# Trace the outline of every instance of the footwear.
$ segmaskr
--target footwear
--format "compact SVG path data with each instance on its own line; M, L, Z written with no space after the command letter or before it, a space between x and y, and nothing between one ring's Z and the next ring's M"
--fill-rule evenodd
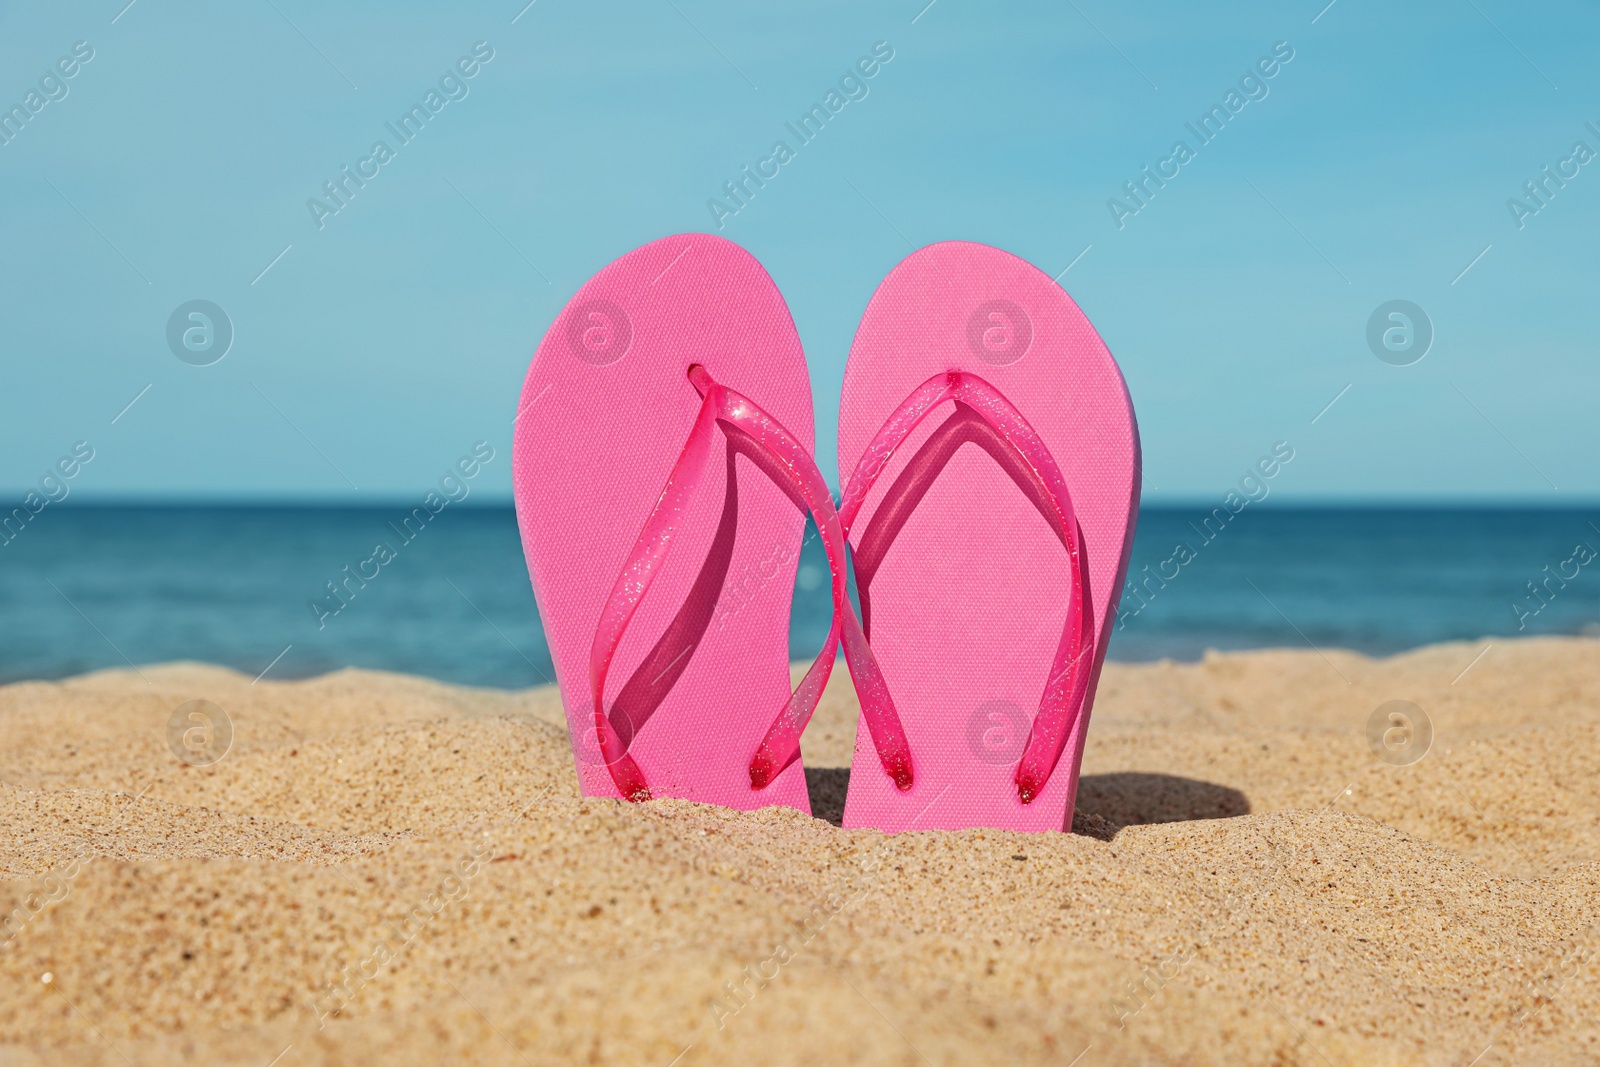
M831 497L811 455L813 427L810 385L801 346L785 302L760 264L739 246L706 234L661 239L622 256L585 283L539 344L526 379L516 421L513 466L517 512L532 583L564 700L582 794L639 800L669 796L745 809L780 804L811 812L797 742L832 669L842 609L854 623L843 589L844 542ZM814 512L834 572L835 630L799 689L790 694L788 620L806 510Z
M903 730L903 742L885 749L862 714L843 822L845 827L876 827L889 832L983 826L1022 831L1069 830L1090 708L1127 564L1138 503L1139 437L1123 377L1105 345L1073 300L1039 269L1003 251L972 243L946 242L920 249L897 266L877 289L857 330L845 374L840 417L841 518L851 544L863 624Z

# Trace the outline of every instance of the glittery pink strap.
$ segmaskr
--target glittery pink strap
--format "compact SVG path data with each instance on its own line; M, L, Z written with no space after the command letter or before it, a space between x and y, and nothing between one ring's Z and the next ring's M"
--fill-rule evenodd
M1032 478L1040 499L1049 505L1045 516L1068 551L1073 579L1066 623L1015 779L1021 801L1028 804L1040 793L1053 772L1080 711L1089 671L1082 664L1096 641L1085 603L1088 562L1065 480L1047 447L1019 412L993 385L966 371L950 371L933 376L911 394L889 418L862 455L843 494L839 510L839 521L848 529L891 456L930 412L948 400L975 412L995 430Z
M767 451L816 520L832 573L834 609L833 625L823 649L753 755L750 770L752 789L762 789L790 762L832 670L835 649L843 626L846 656L859 687L882 694L873 712L899 725L880 675L845 593L843 533L826 484L807 450L776 420L748 398L716 382L698 363L689 369L689 379L703 399L686 443L605 604L590 651L590 679L596 729L602 756L622 796L638 802L652 797L645 777L610 724L603 701L605 679L627 627L676 538L680 517L703 474L717 422L739 431Z

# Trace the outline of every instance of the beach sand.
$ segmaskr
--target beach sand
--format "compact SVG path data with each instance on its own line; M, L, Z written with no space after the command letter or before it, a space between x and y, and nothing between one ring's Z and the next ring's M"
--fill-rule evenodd
M1600 1062L1600 641L1498 640L1429 647L1386 660L1315 650L1212 654L1199 664L1107 665L1089 738L1075 834L1017 835L989 830L885 836L837 829L857 710L843 666L803 744L820 819L776 809L744 814L672 800L639 805L579 799L557 697L547 689L500 693L363 670L279 683L197 664L166 665L0 689L0 1064L596 1064L776 1067L805 1064L1571 1064ZM232 717L234 746L220 763L189 768L167 748L166 721L178 704L213 700ZM1412 765L1385 764L1368 746L1368 716L1393 699L1414 700L1433 722L1433 747Z

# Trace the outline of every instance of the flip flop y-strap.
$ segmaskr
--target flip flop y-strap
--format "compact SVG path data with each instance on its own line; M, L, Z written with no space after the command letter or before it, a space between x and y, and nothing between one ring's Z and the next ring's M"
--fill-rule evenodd
M750 771L753 789L762 789L784 768L797 750L799 736L814 711L831 672L843 614L856 621L846 596L842 529L827 486L806 449L774 418L750 399L715 381L701 364L689 367L688 378L703 399L688 437L657 502L643 526L602 610L590 651L590 684L599 751L622 797L638 802L652 798L645 776L610 723L603 701L606 677L626 629L677 538L680 519L705 470L717 422L740 433L768 452L787 481L786 489L798 494L817 522L832 575L834 618L829 638L753 758ZM847 662L859 678L877 679L877 690L887 694L863 637L853 658L846 626ZM769 745L776 733L780 742L792 735L788 748Z
M1067 549L1073 580L1064 630L1014 779L1024 805L1038 796L1053 773L1081 707L1089 672L1084 666L1085 655L1095 646L1094 627L1085 608L1087 556L1066 483L1052 454L1025 418L992 384L967 371L953 370L935 375L911 393L892 414L863 453L845 489L839 508L840 523L848 530L891 457L926 416L945 401L953 401L976 414L992 428L1033 483L1040 510Z

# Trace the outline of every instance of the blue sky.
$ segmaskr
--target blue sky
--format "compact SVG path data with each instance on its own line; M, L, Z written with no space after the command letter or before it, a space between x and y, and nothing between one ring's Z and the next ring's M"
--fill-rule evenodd
M1600 231L1600 162L1586 164L1519 226L1506 202L1584 143L1600 152L1600 70L1593 61L1600 11L1572 2L1525 9L1504 0L1195 4L952 0L764 6L691 1L311 5L301 0L251 0L235 5L115 0L6 8L0 15L0 107L53 95L0 150L3 239L0 483L9 505L81 439L96 453L71 482L74 499L287 499L358 503L416 497L479 438L508 453L518 389L535 344L567 298L594 271L634 246L677 231L715 230L752 250L789 299L813 370L820 467L832 477L837 396L852 331L877 281L913 247L953 237L996 244L1061 277L1125 368L1142 428L1149 502L1218 498L1276 440L1291 441L1298 457L1273 489L1275 501L1482 499L1565 505L1598 497L1595 237ZM895 53L830 125L719 231L707 203L880 41ZM1380 361L1365 340L1370 314L1395 298L1421 306L1436 334L1425 359L1405 367ZM167 319L196 298L221 306L236 334L225 359L194 367L168 349ZM480 42L493 51L408 145L386 130ZM399 147L368 183L320 228L306 202L381 139ZM1280 44L1294 53L1208 144L1187 131ZM1121 227L1107 203L1182 138L1195 155ZM474 499L509 499L509 464L492 464ZM47 79L80 40L94 52L69 78Z

